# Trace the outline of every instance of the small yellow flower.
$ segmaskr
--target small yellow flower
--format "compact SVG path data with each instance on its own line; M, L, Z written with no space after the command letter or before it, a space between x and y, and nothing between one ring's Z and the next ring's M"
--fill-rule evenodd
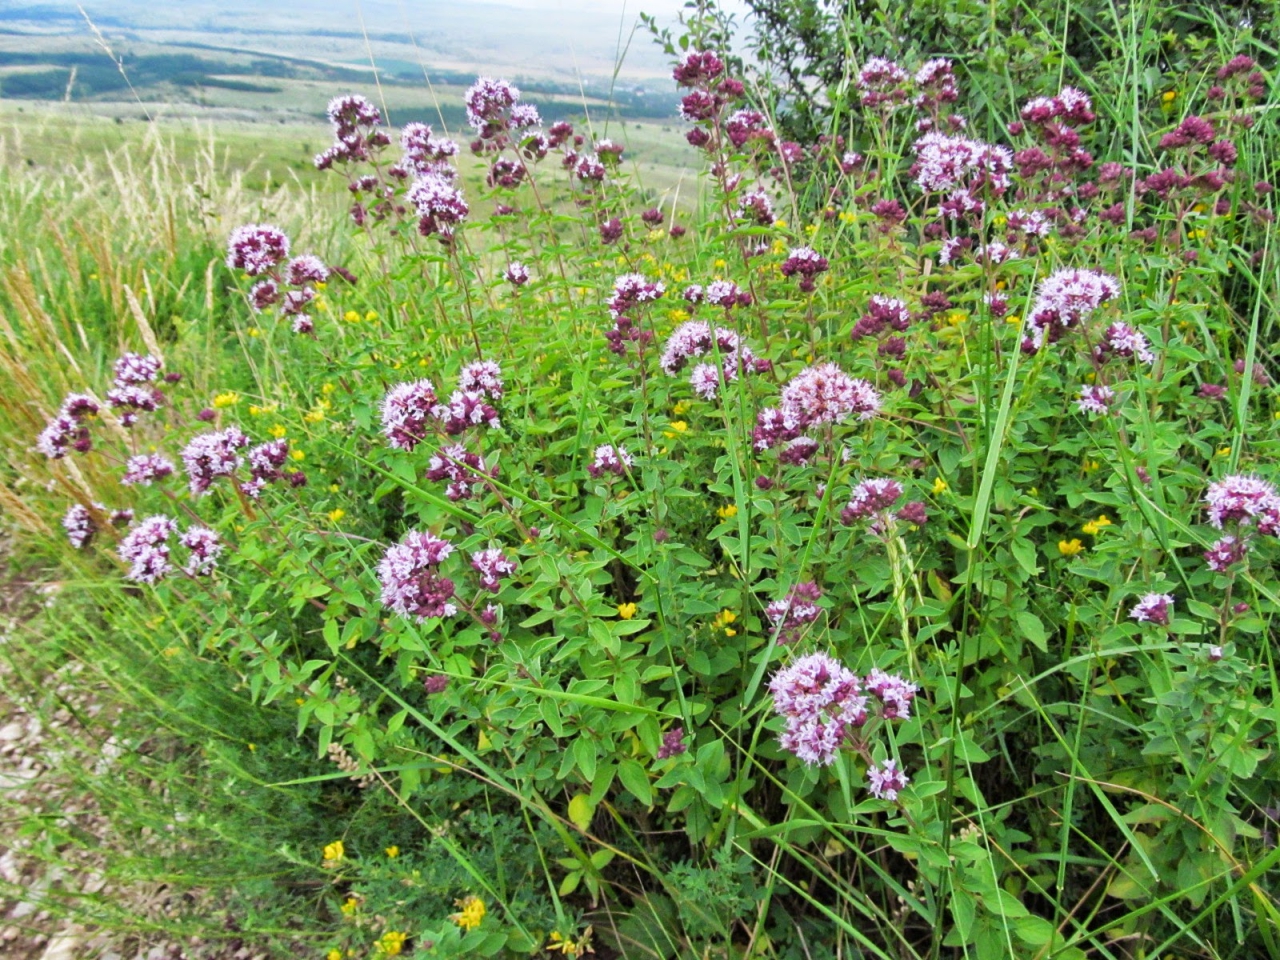
M939 495L947 491L948 485L946 481L940 476L934 479L935 480L932 486L932 491L934 495Z
M276 439L284 438L287 433L287 428L282 424L275 424L267 431Z
M1077 537L1070 540L1059 540L1058 547L1061 555L1065 557L1071 557L1076 555L1083 551L1084 547L1081 541Z
M328 512L327 517L331 522L336 523L340 521L345 515L345 510L338 508Z
M486 913L486 909L482 900L476 896L470 896L462 900L456 901L456 905L461 908L460 912L449 916L452 921L465 930L472 930L480 925Z
M171 658L180 652L180 648L177 646L170 646L161 651L166 658Z
M335 388L333 384L329 382L327 382L322 385L321 392L326 396L334 392Z
M347 310L344 315L343 319L349 323L358 323L361 319L359 312L355 310Z
M323 421L325 417L325 411L319 406L317 406L303 416L303 421L307 423L317 423Z
M213 407L220 409L232 406L238 403L240 399L239 395L233 391L227 391L216 395L213 399Z
M673 408L673 413L677 416L681 416L687 413L691 406L690 401L684 400L680 400Z
M545 948L548 952L560 952L564 956L579 957L586 953L595 953L594 949L590 945L592 927L588 926L577 940L563 936L557 932L551 932L549 941Z
M617 611L620 618L624 620L629 620L634 617L638 609L637 604L633 602L629 602L617 605Z
M1104 513L1094 520L1088 521L1082 525L1082 530L1085 534L1096 536L1103 527L1112 525L1112 522Z
M1099 461L1093 460L1085 460L1082 464L1082 471L1087 473L1095 471L1099 469L1101 465Z
M839 214L838 218L841 223L850 224L856 222L856 215L851 212L845 211Z
M402 951L404 943L408 936L406 932L388 931L375 943L375 948L378 954L386 956L398 956Z
M290 454L291 458L296 461L301 461L305 459L305 452L299 449L295 449Z
M335 948L328 951L326 955L326 960L342 960L343 956L342 951Z
M713 267L718 270L722 270L726 268L727 264L726 260L722 258L717 258L714 262Z
M322 281L314 283L315 289L319 292L324 292L327 288L327 283Z
M329 491L332 493L338 493L340 490L340 483L334 482L329 485Z
M344 916L351 916L356 912L361 902L355 896L348 896L341 907L341 911Z
M249 742L247 746L250 752L256 752L257 747L255 743Z
M392 845L385 848L385 854L390 858L395 858L399 856L400 852L398 845Z
M731 519L738 513L738 509L736 505L732 504L728 504L717 509L717 515L723 520Z
M713 628L724 630L727 636L736 636L737 632L730 625L737 620L736 613L726 608L721 611L713 620Z
M345 848L342 841L338 840L325 846L323 850L323 855L326 865L335 864L345 858Z
M670 423L671 429L679 433L687 432L688 427L687 421L679 420L675 420Z
M246 331L248 336L252 338L260 337L262 332L259 328L255 326L250 326Z
M1223 446L1216 451L1216 455L1220 457L1226 457L1230 456L1232 449L1230 446Z
M665 235L665 231L660 228L655 228L650 230L646 236L647 241L650 243L654 243L663 239Z
M1171 104L1179 94L1176 90L1168 90L1163 93L1161 97L1162 102L1166 104Z
M787 222L783 219L779 218L774 222L773 226L777 229L787 229Z
M1015 314L1011 314L1006 316L1005 321L1006 323L1015 325L1021 323L1021 317Z
M371 322L378 319L379 315L377 311L373 310L368 310L363 317L366 322Z

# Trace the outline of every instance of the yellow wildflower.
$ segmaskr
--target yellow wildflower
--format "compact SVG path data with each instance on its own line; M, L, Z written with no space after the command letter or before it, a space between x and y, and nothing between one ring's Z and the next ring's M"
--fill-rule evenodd
M342 960L343 955L340 949L335 948L328 951L326 955L326 960Z
M1061 555L1065 557L1071 557L1076 555L1083 551L1084 547L1081 541L1077 537L1070 540L1059 540L1058 547Z
M637 605L633 602L629 602L617 605L617 611L620 618L624 620L629 620L634 617L638 609Z
M713 628L724 630L727 636L736 636L737 632L730 626L737 618L734 612L726 608L721 611L713 620Z
M363 317L366 322L371 322L378 319L379 315L377 311L373 310L368 310Z
M737 506L733 504L728 504L717 509L717 514L721 519L725 520L733 518L737 514L738 510Z
M1082 464L1082 471L1087 473L1095 471L1099 469L1101 465L1099 461L1086 459Z
M398 956L402 951L404 943L408 936L406 932L388 931L375 943L375 948L378 954L386 956Z
M304 415L302 419L307 423L317 423L323 421L325 417L325 412L322 405L318 404Z
M331 522L336 523L340 521L345 515L345 510L338 508L328 512L327 517Z
M782 218L775 220L773 226L778 229L786 229L788 223Z
M360 902L355 896L348 896L341 907L341 911L344 916L350 916L355 913L359 906Z
M673 413L677 416L681 416L687 413L691 406L690 401L686 400L680 400L673 408Z
M671 429L679 433L687 432L688 425L684 420L675 420L670 423Z
M940 476L934 479L935 480L932 486L932 491L934 495L939 495L947 491L948 485L946 481Z
M343 320L349 323L358 323L361 319L359 312L355 310L347 310L344 314Z
M651 243L657 242L663 239L665 235L665 231L660 228L655 228L650 230L646 236L647 241Z
M282 424L275 424L267 431L276 439L284 438L287 433L287 428Z
M1230 446L1223 446L1216 451L1216 455L1220 457L1226 457L1230 456L1232 449Z
M722 258L717 258L714 262L714 268L718 270L722 270L726 268L727 264L726 260Z
M1094 520L1088 521L1082 525L1082 530L1085 534L1096 536L1103 527L1112 525L1112 522L1104 513Z
M329 491L332 493L338 493L340 490L340 483L334 482L329 485Z
M1176 90L1168 90L1162 94L1161 99L1164 104L1171 104L1179 94Z
M486 913L486 909L482 900L476 896L470 896L462 900L456 901L456 905L461 908L460 912L449 916L452 921L465 930L472 930L480 925Z
M238 394L233 391L227 391L216 395L213 399L213 407L220 409L232 406L238 403L240 398Z
M329 382L327 382L322 385L321 392L326 396L334 392L335 388L333 384Z
M261 331L258 327L254 326L250 326L246 331L249 337L256 338L261 336Z
M325 846L323 850L323 856L326 865L332 865L344 859L345 855L345 848L342 841L338 840Z
M545 949L551 952L559 952L566 956L578 957L586 953L595 953L594 949L590 945L592 929L589 925L577 940L563 936L557 932L552 931Z
M305 457L305 452L298 449L294 449L290 454L293 460L298 461L302 461Z
M318 312L325 313L329 312L329 305L324 296L319 296L313 301Z
M394 858L399 857L400 851L397 845L392 845L385 848L385 854L390 858Z
M1019 324L1021 321L1021 317L1015 314L1011 314L1005 317L1005 322L1009 324Z

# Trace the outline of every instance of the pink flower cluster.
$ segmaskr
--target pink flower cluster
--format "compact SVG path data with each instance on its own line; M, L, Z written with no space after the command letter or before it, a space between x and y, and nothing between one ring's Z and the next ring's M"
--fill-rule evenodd
M318 170L327 170L335 164L350 164L369 160L380 150L391 142L385 131L377 129L382 123L381 113L369 100L354 93L333 98L328 105L327 112L334 134L334 144L315 157L314 164Z
M821 609L816 602L822 597L822 590L815 582L807 581L798 584L791 589L785 597L771 602L766 606L765 615L773 626L780 644L790 644L799 639L805 626L816 621L821 616Z
M144 520L121 540L118 551L122 559L131 566L125 578L141 583L157 583L174 572L169 541L178 530L178 523L165 515L154 515ZM192 577L209 575L215 570L218 558L223 551L223 544L215 531L203 526L191 526L179 539L179 544L188 551L188 557L182 571Z
M1041 348L1045 342L1056 342L1065 331L1080 324L1104 303L1120 296L1120 283L1112 276L1095 270L1072 268L1057 271L1041 281L1027 322L1032 334L1024 340L1023 349L1032 352Z
M508 133L513 130L519 131L542 125L537 108L529 104L520 104L520 90L508 81L481 76L466 92L464 98L468 121L482 141L492 141L505 142Z
M763 372L770 368L769 362L756 357L751 349L734 330L718 326L712 329L711 325L703 321L687 321L673 331L666 344L660 362L661 369L669 375L675 376L693 359L708 357L717 362L706 362L695 365L690 376L690 383L697 394L705 399L712 400L717 396L721 382L732 383L743 373Z
M907 330L912 319L910 311L903 300L880 295L873 295L869 301L867 310L855 325L851 335L853 340L869 337L878 336L887 329L901 332Z
M407 196L418 216L418 231L423 237L437 235L444 241L450 241L456 229L469 215L470 209L460 189L456 188L451 179L435 171L418 177L409 189Z
M1159 594L1152 592L1143 596L1130 612L1129 617L1140 623L1150 623L1166 627L1170 622L1170 612L1174 604L1173 596L1166 594Z
M910 718L910 706L917 692L916 686L901 678L876 669L862 680L838 661L825 653L814 653L797 659L776 673L769 685L775 711L787 720L779 745L806 763L825 766L833 762L839 750L868 719L869 692L881 702L879 715L885 720Z
M593 464L588 465L587 470L594 479L606 474L622 476L633 467L633 456L623 447L606 444L595 447Z
M502 579L515 573L517 568L516 563L508 558L501 549L488 549L474 552L471 558L471 566L480 576L479 582L482 589L495 592L500 589Z
M1209 485L1204 498L1207 508L1207 517L1210 524L1220 530L1229 525L1236 531L1220 537L1205 553L1206 562L1214 572L1224 572L1232 565L1244 559L1254 532L1263 536L1280 536L1280 499L1272 484L1259 478L1245 475L1231 475Z
M447 617L455 615L458 609L453 601L456 589L453 581L439 574L439 565L453 553L452 544L429 533L410 531L399 543L388 547L376 570L382 587L381 602L394 612L421 622L434 617Z
M417 176L436 175L451 181L457 175L449 160L459 154L459 146L453 140L435 137L431 126L420 122L411 122L402 128L400 142L404 172Z
M856 82L860 103L865 107L879 109L891 109L905 102L908 98L909 74L896 63L883 57L871 57L859 72Z
M829 269L829 261L810 247L799 247L791 250L787 258L780 266L781 273L787 277L799 275L800 279L799 288L806 293L813 292L816 288L816 277Z
M38 451L50 459L61 459L73 450L80 453L88 452L92 447L92 441L85 421L100 412L100 404L87 394L70 394L64 399L58 414L49 420L44 430L37 435L35 444Z
M485 477L496 477L498 472L496 464L491 470L486 470L483 459L477 454L469 451L463 444L449 444L430 457L426 478L434 482L447 481L446 494L448 499L455 502L473 497L482 484Z
M127 459L125 473L121 482L126 485L138 485L149 486L153 483L173 474L176 468L172 461L160 454L140 454Z
M126 353L117 362L114 369L115 378L106 395L107 404L118 413L122 426L131 427L136 423L140 413L154 411L164 404L165 398L163 393L151 384L158 379L162 365L159 359L149 355Z
M383 432L391 445L410 452L425 439L432 423L447 435L455 436L474 426L500 427L498 411L487 401L500 399L503 392L501 368L495 361L478 361L463 368L459 377L458 387L445 403L439 401L431 381L426 379L398 384L390 389L384 397L381 414Z
M651 303L663 297L665 293L665 285L659 281L650 281L641 274L633 273L620 276L615 280L613 291L607 305L611 316L616 320L621 317L628 316L640 306Z
M867 420L876 416L881 406L881 398L875 389L864 380L849 377L833 363L820 363L806 368L792 378L781 390L780 408L787 419L795 422L803 428L824 423L841 423L852 415L861 420Z
M840 513L840 522L847 525L866 520L871 520L870 531L878 535L888 532L894 519L922 527L927 521L927 513L924 503L919 501L909 502L895 512L894 508L903 495L902 486L895 481L885 478L863 480L853 487L849 500Z
M250 290L249 301L254 310L261 312L278 306L280 314L290 320L293 332L307 334L314 332L314 321L306 309L316 296L314 285L326 282L334 271L316 256L307 254L289 260L289 239L283 232L272 226L250 224L236 229L229 238L227 263L233 269L242 269L250 277L260 278Z
M1089 384L1082 387L1080 395L1076 402L1078 410L1083 413L1103 416L1111 413L1111 405L1116 395L1114 389L1104 384Z
M1104 332L1099 343L1095 348L1095 357L1100 362L1104 362L1113 356L1129 359L1135 357L1142 362L1148 364L1154 363L1155 357L1144 334L1123 322L1117 322L1110 325Z
M207 492L217 478L224 476L231 477L243 464L243 457L237 452L250 444L249 438L234 424L221 431L198 435L189 442L181 455L188 478L189 489L193 496L200 496Z
M851 731L864 725L867 719L867 701L858 678L842 664L824 653L815 653L797 659L777 673L770 682L775 711L787 720L779 745L806 763L824 766L831 764Z

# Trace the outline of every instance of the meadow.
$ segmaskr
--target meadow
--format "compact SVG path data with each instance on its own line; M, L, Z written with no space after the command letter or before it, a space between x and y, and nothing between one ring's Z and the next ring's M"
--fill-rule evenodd
M414 113L424 89L285 77L270 91L207 86L201 108L236 110L255 97L257 119L137 118L135 111L8 99L0 110L0 510L7 534L1 738L39 744L0 770L0 887L9 901L0 938L14 956L769 958L1280 958L1276 633L1280 521L1274 49L1264 33L1206 10L1182 32L1163 32L1153 7L1115 11L1114 51L1094 60L1055 26L1069 8L1020 6L1016 31L990 5L984 28L1022 59L921 47L891 19L845 22L843 76L801 103L779 78L734 56L727 19L703 5L655 39L668 57L680 119L619 117L606 102L551 105L498 77L438 89L458 119Z

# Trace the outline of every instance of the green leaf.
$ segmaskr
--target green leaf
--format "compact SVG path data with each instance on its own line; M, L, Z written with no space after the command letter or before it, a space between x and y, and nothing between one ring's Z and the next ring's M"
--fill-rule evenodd
M631 759L625 759L620 762L618 770L618 778L629 793L647 807L652 805L653 793L647 770L638 761Z
M571 798L568 807L568 816L571 822L585 833L590 826L595 810L595 806L588 795L580 793Z

